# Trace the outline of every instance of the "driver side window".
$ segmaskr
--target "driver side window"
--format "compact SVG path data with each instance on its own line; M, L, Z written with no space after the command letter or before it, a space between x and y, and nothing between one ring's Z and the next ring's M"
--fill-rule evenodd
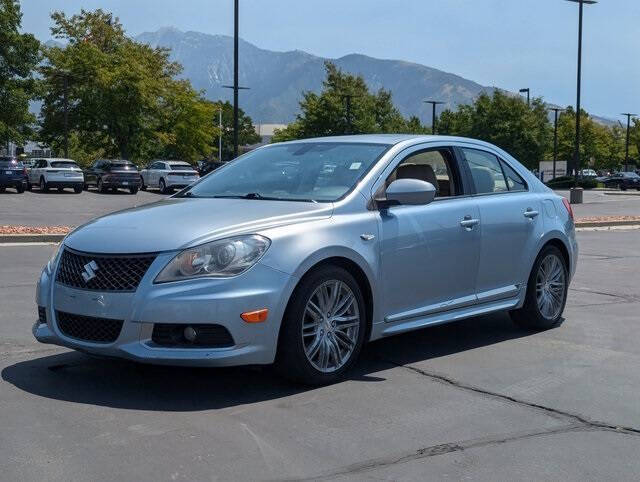
M452 150L445 148L430 149L413 153L404 158L387 179L386 184L387 187L394 181L398 179L417 179L431 183L436 189L436 198L449 197L459 195L461 192L459 180L454 165Z

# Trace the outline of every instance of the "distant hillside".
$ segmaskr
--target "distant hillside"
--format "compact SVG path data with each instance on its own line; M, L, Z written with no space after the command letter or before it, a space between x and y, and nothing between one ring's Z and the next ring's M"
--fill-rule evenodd
M256 122L286 123L292 121L299 110L299 103L303 90L319 91L324 77L323 63L326 59L300 51L278 52L261 49L247 42L240 40L240 84L252 88L241 93L241 105ZM405 116L418 115L426 124L431 122L431 108L422 103L423 99L432 98L445 101L452 108L459 104L471 102L475 96L487 88L462 77L419 64L395 60L383 60L357 54L351 54L332 61L346 72L361 74L373 91L383 87L392 91L395 104ZM141 34L135 39L156 46L170 47L172 51L172 59L181 63L184 68L183 76L189 79L196 88L205 90L209 99L232 99L231 91L221 87L233 83L233 37L195 32L182 32L173 28L163 28L155 32Z

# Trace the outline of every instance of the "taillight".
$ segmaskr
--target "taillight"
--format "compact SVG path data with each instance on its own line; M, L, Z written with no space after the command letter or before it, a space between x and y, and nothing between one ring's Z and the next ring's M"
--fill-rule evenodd
M572 208L570 203L566 198L562 198L563 203L568 212L571 219L574 220L574 216Z

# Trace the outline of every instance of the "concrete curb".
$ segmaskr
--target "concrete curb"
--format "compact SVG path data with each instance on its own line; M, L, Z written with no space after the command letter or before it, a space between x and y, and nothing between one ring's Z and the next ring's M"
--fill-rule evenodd
M608 191L604 192L605 195L616 196L640 196L640 191L633 192L629 191Z
M61 241L67 234L0 234L0 244L13 243L34 243L53 242L57 243Z
M608 221L600 222L588 221L582 222L578 221L574 224L576 228L591 227L599 227L622 226L629 226L636 225L640 224L640 220L620 220L618 221Z

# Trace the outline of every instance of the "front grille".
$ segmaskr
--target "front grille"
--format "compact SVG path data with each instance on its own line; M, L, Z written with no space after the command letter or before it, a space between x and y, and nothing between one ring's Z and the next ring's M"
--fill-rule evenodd
M167 347L198 348L219 348L234 346L234 341L230 333L225 327L215 324L154 324L152 335L152 341L158 345ZM188 341L184 336L184 329L189 326L196 330L197 335L195 341Z
M56 281L67 286L88 290L99 291L132 292L136 290L141 280L156 257L154 254L133 255L111 255L83 253L64 248L57 271Z
M113 343L118 337L122 328L123 320L119 320L99 318L56 311L57 324L61 332L68 337L83 341L88 341L98 343Z

